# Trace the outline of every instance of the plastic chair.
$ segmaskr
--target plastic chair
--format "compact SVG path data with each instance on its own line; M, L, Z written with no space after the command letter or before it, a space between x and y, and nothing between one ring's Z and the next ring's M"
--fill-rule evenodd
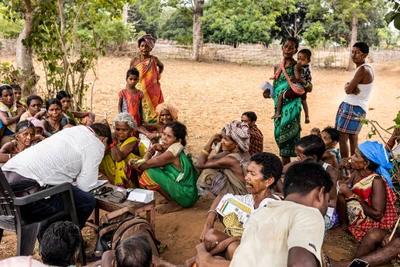
M78 219L76 213L72 190L72 184L66 183L59 185L22 197L16 197L3 173L0 168L0 243L2 238L4 230L16 232L17 236L17 256L27 256L32 255L37 237L41 226L45 226L57 221L64 219L69 216L76 225L79 225ZM62 194L64 210L39 221L34 220L34 218L28 220L21 215L20 207L57 194ZM81 244L80 259L82 266L86 264L84 249Z

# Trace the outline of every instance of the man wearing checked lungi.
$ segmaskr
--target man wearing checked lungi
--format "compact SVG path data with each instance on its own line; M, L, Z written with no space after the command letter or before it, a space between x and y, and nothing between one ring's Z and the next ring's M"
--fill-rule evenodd
M368 107L368 101L373 87L374 75L372 68L368 65L365 64L365 60L369 52L369 46L363 42L358 42L353 45L352 49L351 58L356 65L356 69L353 77L350 81L346 83L344 88L346 96L340 105L336 116L335 127L340 133L339 142L341 158L345 158L354 154L355 149L358 145L358 135L362 126L362 119L365 118ZM349 152L348 141L350 144L350 155Z

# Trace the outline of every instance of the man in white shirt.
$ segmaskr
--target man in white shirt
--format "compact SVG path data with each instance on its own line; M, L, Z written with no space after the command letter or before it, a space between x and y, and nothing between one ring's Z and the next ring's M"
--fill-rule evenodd
M333 184L328 173L317 163L306 161L291 166L285 175L284 188L285 201L270 202L267 207L262 208L255 214L248 221L239 246L236 250L231 262L218 258L214 258L207 251L204 242L196 247L197 251L196 264L200 267L206 266L210 267L217 266L249 267L266 266L276 267L287 266L321 266L321 249L324 233L324 216L327 210L329 199L329 192Z
M71 183L76 182L76 186L73 187L73 193L75 205L80 226L82 228L95 207L95 200L93 195L88 192L91 186L95 185L98 179L98 168L101 161L104 156L105 149L112 142L110 126L98 123L97 122L89 127L83 126L77 126L63 130L58 133L27 149L11 158L2 168L4 174L11 186L16 196L24 196L44 189L50 186L58 185L67 182ZM59 194L48 199L38 201L28 205L24 206L21 210L23 216L36 218L41 216L46 217L55 213L63 209L62 197Z

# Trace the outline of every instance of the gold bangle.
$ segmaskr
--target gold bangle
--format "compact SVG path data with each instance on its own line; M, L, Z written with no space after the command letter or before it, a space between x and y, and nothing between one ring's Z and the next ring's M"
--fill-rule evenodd
M204 149L201 151L201 152L207 156L209 156L209 152Z
M309 83L307 81L306 84L303 85L304 88L308 88L309 87Z

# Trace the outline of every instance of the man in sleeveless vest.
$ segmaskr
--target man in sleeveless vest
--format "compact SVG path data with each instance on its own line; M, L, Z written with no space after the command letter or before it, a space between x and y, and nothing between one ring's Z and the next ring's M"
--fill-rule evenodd
M358 42L353 45L351 56L353 61L356 65L356 69L353 77L350 81L346 83L344 88L346 95L337 112L336 118L335 127L340 133L339 141L340 153L342 159L354 154L355 149L358 145L358 135L361 130L362 124L362 119L365 118L368 107L368 102L373 87L374 75L372 68L368 65L365 64L365 60L369 52L369 46L363 42ZM350 152L349 149L348 143L350 143Z

